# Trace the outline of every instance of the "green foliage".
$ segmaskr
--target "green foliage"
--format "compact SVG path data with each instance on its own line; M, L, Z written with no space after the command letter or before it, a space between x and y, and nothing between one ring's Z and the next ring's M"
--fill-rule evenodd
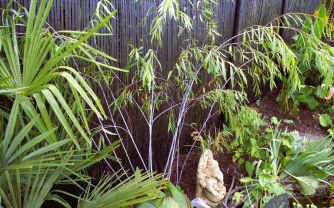
M321 126L325 127L329 127L333 125L331 117L327 114L322 114L321 116L320 114L319 121Z
M313 179L320 181L319 173L314 169L319 164L315 162L309 166L305 161L299 161L305 166L307 171L315 171L314 175L310 173L298 175L291 168L294 161L300 160L299 155L308 154L318 157L319 161L323 162L324 155L315 155L306 148L303 148L298 133L278 130L282 122L272 117L270 124L266 124L256 112L243 106L247 101L246 94L249 78L253 84L253 91L259 94L261 85L269 84L271 89L275 88L277 79L282 82L282 89L278 99L282 110L296 110L300 102L304 103L314 110L319 104L317 99L324 95L332 83L332 60L333 48L321 41L321 37L329 37L331 32L328 28L328 24L324 22L326 11L325 7L321 7L317 16L313 19L307 14L288 14L278 18L264 26L255 26L248 28L220 45L216 43L215 37L220 35L215 31L215 24L212 7L216 1L200 1L190 9L198 11L193 18L189 18L186 9L177 0L163 0L159 4L155 3L153 9L155 16L151 29L152 47L145 51L142 47L134 48L129 55L127 68L134 73L129 79L130 84L122 83L122 89L109 106L120 113L125 112L128 107L135 107L140 113L148 127L147 170L153 173L153 153L152 146L154 138L153 133L156 120L164 114L168 114L168 130L171 136L169 152L164 172L169 178L180 147L180 136L186 120L187 112L197 108L201 110L209 110L209 114L202 126L193 123L189 125L199 134L195 137L196 141L201 140L204 145L202 135L208 121L216 110L224 114L227 124L217 138L231 151L234 151L234 160L245 167L249 177L242 182L248 183L246 203L256 203L259 197L264 200L259 202L259 207L274 195L286 192L285 179L302 185L302 191L306 194L313 192L316 184ZM162 75L162 68L158 55L162 49L162 41L164 28L170 20L179 28L178 38L182 35L190 38L178 44L180 53L174 65L170 66L168 76ZM294 46L289 46L280 35L282 29L289 29L297 33ZM192 29L196 19L201 21L203 27L207 29L203 39L199 39ZM114 126L121 126L125 124L125 129L132 140L131 130L128 126L129 120L122 118L122 125L112 121ZM168 197L162 203L177 205L174 200ZM235 137L229 146L227 138ZM291 172L285 173L285 169Z
M294 179L299 183L301 187L300 189L302 194L307 195L311 195L315 193L317 188L319 187L319 181L315 178L311 176L306 176L296 177L295 175Z
M326 39L332 40L332 32L330 24L328 20L327 13L325 5L322 5L316 13L314 17L308 16L305 17L305 21L302 22L302 29L297 32L293 38L295 41L291 47L294 54L298 69L298 74L301 84L301 88L294 91L290 98L291 107L287 102L285 106L282 95L278 98L281 103L281 109L291 110L294 114L298 110L299 103L304 103L313 111L319 104L317 100L324 98L332 85L334 81L334 77L332 72L333 62L333 47L326 43Z
M265 160L268 156L267 149L270 145L273 134L279 134L285 147L292 148L294 141L298 138L298 132L286 132L288 131L281 132L279 129L281 125L281 121L278 121L276 117L272 117L269 124L261 118L259 114L254 110L245 106L241 106L239 111L235 115L230 117L235 119L234 123L229 123L229 127L225 125L219 137L215 138L215 148L219 150L219 144L223 143L228 152L234 152L233 161L237 161L238 164L244 166L250 177L252 176L253 167L252 165L254 160ZM287 120L282 121L287 124L291 124L292 121Z
M321 126L327 129L328 134L332 137L334 136L334 126L333 121L334 117L333 119L334 114L333 113L333 109L331 108L330 110L326 110L327 113L321 114L319 117L319 122Z
M104 117L104 111L97 97L81 75L76 70L69 66L68 59L74 56L81 58L85 58L85 56L78 56L76 50L81 50L91 54L98 53L98 50L90 48L83 43L116 14L112 13L89 32L77 40L67 39L69 41L62 42L58 45L58 36L44 27L48 15L53 1L41 1L40 6L36 9L37 1L30 1L30 8L28 13L22 15L27 15L27 22L21 22L22 18L18 15L20 14L9 16L5 19L4 27L0 29L0 43L1 47L0 68L0 78L8 79L1 84L0 94L12 100L16 100L20 109L28 118L32 120L36 118L36 126L42 134L48 129L52 129L59 124L66 133L67 137L71 138L78 148L81 146L75 138L79 136L84 139L79 141L91 146L91 141L88 136L83 127L89 129L87 122L88 118L84 113L84 105L89 106L98 118ZM18 25L23 23L26 28L26 34L23 36L18 36L16 32ZM75 105L71 106L66 102L65 93L70 93ZM48 143L58 142L55 131L48 138ZM82 117L83 125L81 125L77 117ZM66 83L65 88L61 87L60 82ZM54 117L51 118L48 110L51 110ZM75 126L75 131L70 127Z
M153 208L157 207L164 208L175 207L184 208L188 208L192 207L190 202L183 192L180 188L181 187L176 187L171 183L169 182L164 192L160 192L158 199L143 203L137 206L139 208Z
M115 182L117 178L114 176L107 175L101 178L98 184L94 187L88 187L85 192L83 196L79 198L77 208L111 207L120 208L124 207L128 207L151 200L155 199L160 195L160 191L155 187L160 187L166 184L166 180L160 180L161 176L157 175L153 177L147 173L143 175L138 172L135 175L124 180L122 182L112 186Z
M80 59L100 69L105 68L112 70L119 70L95 59L99 57L106 61L113 61L113 58L88 45L87 40L95 36L100 28L106 25L114 15L116 11L110 11L106 13L96 15L100 18L94 22L93 27L82 32L62 31L67 35L63 35L45 27L47 16L54 1L38 0L31 0L28 11L19 5L17 11L9 9L13 1L9 1L7 8L3 14L3 24L0 28L0 94L1 100L5 100L0 107L0 206L20 208L25 207L40 207L48 200L55 201L66 207L71 207L61 196L65 194L79 199L80 207L89 207L107 203L117 203L120 208L145 201L157 197L152 193L165 184L165 180L159 180L160 176L137 175L117 183L120 178L107 176L100 182L98 186L93 188L86 171L88 167L106 158L110 161L120 161L110 155L119 145L120 141L110 141L109 146L97 133L99 129L93 131L90 127L90 118L95 115L98 119L102 119L106 116L98 98L77 68L70 67L70 61ZM58 184L75 185L85 193L82 198L56 188ZM26 33L17 33L17 27L25 27ZM98 145L93 141L94 136L99 140ZM88 183L87 191L81 184ZM118 194L122 195L126 198L120 198Z
M91 22L91 27L82 32L64 31L57 33L44 26L53 1L41 0L37 9L37 0L31 0L29 11L24 10L15 12L7 10L4 14L4 25L0 27L0 95L10 102L8 106L1 106L0 139L0 196L3 204L9 207L41 207L45 200L54 200L66 207L70 206L58 193L74 196L61 190L51 191L55 184L73 184L84 190L77 181L86 182L88 187L78 199L78 207L97 207L101 206L124 207L152 200L148 203L143 203L139 207L190 207L189 201L180 190L169 183L163 193L158 190L166 181L159 181L159 176L153 176L153 132L156 119L164 114L168 114L168 130L172 136L170 150L165 167L164 173L170 177L175 155L179 152L180 137L187 112L196 107L210 112L204 124L197 131L196 141L200 139L204 148L202 132L215 109L224 115L227 124L216 139L215 146L223 143L228 150L234 153L233 160L244 166L249 177L240 180L246 184L245 206L252 204L260 207L273 196L288 192L287 183L298 183L306 196L314 193L319 183L332 173L333 149L331 141L326 139L303 145L297 133L278 130L282 122L273 117L269 125L253 110L244 106L247 102L246 94L249 76L253 84L253 91L259 94L261 85L269 83L271 89L276 88L276 80L282 81L282 91L279 97L282 109L295 110L301 102L313 109L319 105L317 99L324 96L333 82L333 48L324 42L321 38L331 38L331 31L328 24L326 8L322 5L315 19L303 14L287 15L276 19L265 26L252 26L218 46L216 42L217 33L213 6L218 3L214 0L198 1L191 9L199 12L191 19L178 0L164 0L154 6L155 17L151 27L152 48L144 51L142 47L134 48L129 55L127 69L134 71L129 85L124 85L119 94L108 107L120 112L125 129L132 139L132 135L121 112L128 107L137 107L148 127L148 175L137 174L117 184L115 176L104 176L95 188L84 173L85 168L107 157L116 160L108 155L118 146L119 140L106 147L102 137L96 151L92 147L92 139L97 133L89 128L89 123L92 114L100 120L105 119L106 115L99 100L83 76L69 64L72 59L84 61L92 66L98 69L97 82L102 78L109 87L113 77L101 69L120 70L108 64L115 59L88 45L87 40L97 35L100 28L105 26L110 34L113 30L109 21L117 12L108 9L111 5L109 1L100 1L95 15L97 19ZM174 21L179 30L178 36L190 37L179 45L179 56L167 77L161 74L162 67L158 55L161 48L164 28L168 21ZM296 31L295 44L290 48L280 35L282 28ZM195 20L199 21L207 31L203 40L199 40L193 29ZM324 115L319 119L322 125L327 127L333 124L329 116ZM24 26L27 32L23 35L16 32L18 26ZM291 26L291 22L304 27L300 30ZM104 134L113 135L111 131L103 129ZM112 120L116 130L118 125ZM209 84L203 86L204 81Z
M318 87L317 88L311 87L313 86L302 85L300 91L294 96L297 96L296 100L301 103L303 103L307 104L308 108L312 110L313 110L318 107L319 103L318 104L317 98L322 97L322 98L324 97L324 93L320 93L317 97L314 96L318 95L314 93L316 92L314 91L319 90L317 91L322 90L322 89Z
M81 173L84 169L106 157L112 150L113 152L120 142L115 142L109 146L102 147L100 151L93 150L82 145L80 149L76 149L73 140L69 138L65 138L57 142L49 143L47 138L57 129L51 129L40 134L36 127L37 118L26 124L25 119L19 111L19 100L15 100L8 119L2 117L0 132L5 136L0 138L0 156L1 160L0 167L0 194L5 203L6 207L41 207L45 200L61 199L56 195L50 193L55 184L60 184L64 183L71 184L77 184L76 180L86 181L87 176ZM73 176L77 177L72 179Z
M315 193L320 183L325 181L324 180L334 172L333 166L333 145L331 139L323 138L303 145L301 139L297 135L293 136L293 140L286 140L286 136L287 132L281 132L277 130L271 134L270 146L268 149L268 157L263 160L258 160L253 163L253 176L241 179L240 181L245 184L245 191L242 192L246 194L244 200L245 204L244 207L252 206L261 207L273 197L285 193L292 194L294 190L295 184L299 184L301 193L305 195L311 195Z
M259 159L264 157L265 150L263 148L269 145L261 131L267 124L264 120L261 119L259 114L255 110L248 108L250 107L241 106L237 113L230 115L230 118L234 118L232 122L229 122L229 126L224 126L221 136L216 138L218 145L221 141L230 153L234 151L233 160L238 162L239 165L245 165L248 173L250 168L250 163L252 163L252 159L255 158Z
M244 190L240 192L244 195L244 207L262 207L274 196L280 195L285 193L292 194L294 190L291 188L299 184L301 193L305 195L310 195L314 194L320 183L325 181L329 175L333 174L333 145L331 139L324 138L308 143L303 142L298 132L290 132L281 130L282 123L291 124L290 120L279 121L276 117L272 117L269 123L264 122L258 113L248 107L241 106L232 117L237 120L228 126L224 125L223 131L215 139L214 143L217 150L221 149L219 144L223 143L227 150L234 153L233 160L245 168L248 176L239 180L245 184ZM325 124L331 123L330 117L322 115L321 122Z
M285 173L280 174L280 177L284 177L288 174L295 176L312 176L315 178L323 179L330 174L332 174L333 168L333 145L331 139L324 138L308 143L299 153L297 150L292 160L285 167Z
M291 101L306 103L313 108L317 106L317 100L309 98L311 94L316 93L321 94L320 90L327 91L326 86L319 89L315 87L311 92L301 85L306 85L302 79L300 69L302 55L296 52L296 46L290 47L280 35L282 29L291 30L307 37L307 41L312 43L319 60L330 63L329 53L326 59L321 58L320 53L318 49L330 46L314 41L324 28L321 21L323 14L323 8L318 17L312 25L312 32L298 32L300 27L304 25L304 19L310 15L302 14L289 14L281 16L264 26L254 26L247 28L232 38L220 44L216 43L218 35L214 14L214 8L217 2L212 0L198 1L190 7L195 11L192 18L188 17L189 8L185 8L176 0L164 0L158 3L155 1L151 9L155 16L150 29L152 44L146 51L143 47L133 48L129 55L127 69L132 72L126 83L120 81L121 89L109 105L115 112L125 112L130 108L134 108L139 112L148 128L148 153L147 163L142 159L143 165L148 167L148 171L153 172L153 154L152 146L154 138L153 132L157 119L166 115L167 130L172 137L164 173L170 176L175 156L179 150L179 139L189 111L194 110L206 110L210 112L207 119L201 125L192 121L191 126L201 135L205 130L207 122L217 111L223 114L228 127L226 134L237 134L239 138L233 141L234 148L240 147L234 158L241 164L247 162L243 156L248 151L252 153L252 157L261 158L265 151L261 148L266 146L260 135L241 135L240 128L247 128L251 131L259 132L259 124L252 124L250 119L248 124L237 124L238 120L235 116L247 102L248 81L252 81L253 90L256 94L260 94L262 84L269 84L270 89L274 89L278 80L282 82L282 90L279 98L282 108L291 110ZM163 32L168 22L172 22L178 29L178 37L189 37L178 44L179 54L175 64L163 69L158 54L163 50L161 41L164 36ZM133 136L129 127L132 119L122 118L121 125L115 122L114 126L125 126L128 135ZM195 27L204 27L206 32L200 38L193 29L195 22L199 24ZM303 39L298 39L298 48L303 47ZM168 76L160 72L169 70ZM242 149L247 144L250 149ZM120 78L115 74L116 81ZM246 136L250 138L244 142ZM329 74L328 70L323 74ZM142 154L138 151L140 158ZM308 61L304 60L303 64Z

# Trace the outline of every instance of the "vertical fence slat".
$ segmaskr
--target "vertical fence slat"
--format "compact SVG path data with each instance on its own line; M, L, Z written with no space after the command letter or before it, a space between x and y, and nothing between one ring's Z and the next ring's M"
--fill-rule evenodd
M302 13L313 14L315 10L319 7L320 1L310 0L284 0L284 6L283 13L301 12ZM290 38L293 36L293 31L289 30L284 30L282 33L283 38L284 38L290 43L294 41Z
M253 25L264 25L271 21L274 18L280 15L283 9L283 1L271 0L240 0L238 6L239 6L237 16L237 27L234 35L238 34L249 27ZM252 80L250 76L248 76L248 81L247 90L248 98L252 103L256 98L255 93L254 95L253 89ZM263 92L269 91L265 85L261 87ZM236 41L242 41L242 36L239 36Z

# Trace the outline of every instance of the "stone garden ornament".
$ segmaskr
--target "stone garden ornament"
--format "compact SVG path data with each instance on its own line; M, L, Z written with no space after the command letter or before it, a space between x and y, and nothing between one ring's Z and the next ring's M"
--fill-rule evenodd
M197 173L196 196L197 198L201 198L204 202L212 207L217 207L224 198L226 194L226 188L223 181L224 177L220 169L217 161L213 158L213 154L210 149L205 149L199 161Z

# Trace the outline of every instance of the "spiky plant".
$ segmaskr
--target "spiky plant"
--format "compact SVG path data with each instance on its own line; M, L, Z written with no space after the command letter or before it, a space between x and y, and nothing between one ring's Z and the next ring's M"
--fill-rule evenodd
M80 182L85 182L92 186L85 169L103 159L110 158L105 161L116 161L114 157L108 155L119 145L119 141L112 141L109 146L104 145L103 139L97 144L92 140L97 131L92 131L89 124L92 114L100 119L104 118L105 114L98 98L77 68L71 67L70 63L79 60L90 63L98 69L105 68L113 70L120 70L94 59L99 56L108 62L115 59L88 45L87 40L91 37L113 17L116 11L112 12L98 21L92 28L87 28L84 32L66 31L67 36L58 33L48 26L46 20L54 0L31 0L29 11L20 6L17 11L9 9L13 1L9 1L7 8L2 14L2 24L0 28L0 96L2 102L0 108L0 206L21 208L22 207L40 207L48 200L53 200L69 208L68 202L60 197L59 193L73 196L73 194L58 190L53 190L56 184L71 184L77 186L82 190L86 191ZM154 189L163 185L165 181L157 181L156 178L148 179L146 175L137 177L134 181L129 179L118 185L115 193L106 195L112 199L122 190L127 189L124 200L119 201L118 206L122 207L134 204L155 197ZM17 33L18 27L23 27L25 33ZM104 185L103 192L110 186ZM93 203L87 199L81 198L88 203ZM102 191L98 187L96 192ZM144 184L147 189L143 191ZM107 182L112 181L108 177Z

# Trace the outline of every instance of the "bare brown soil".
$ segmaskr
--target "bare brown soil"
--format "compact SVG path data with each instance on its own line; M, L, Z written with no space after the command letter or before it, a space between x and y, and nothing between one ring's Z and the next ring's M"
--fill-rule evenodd
M291 125L285 124L281 128L286 128L290 131L298 131L302 137L305 136L312 137L308 139L314 139L314 137L322 137L327 135L326 130L320 126L319 121L319 116L320 112L315 110L316 111L311 111L305 106L301 105L297 115L291 115L287 112L280 112L278 109L278 104L276 101L277 95L278 97L278 92L271 92L261 100L260 101L258 106L256 103L251 104L251 107L261 114L264 118L268 120L274 116L281 120L286 119L291 120L295 123Z

